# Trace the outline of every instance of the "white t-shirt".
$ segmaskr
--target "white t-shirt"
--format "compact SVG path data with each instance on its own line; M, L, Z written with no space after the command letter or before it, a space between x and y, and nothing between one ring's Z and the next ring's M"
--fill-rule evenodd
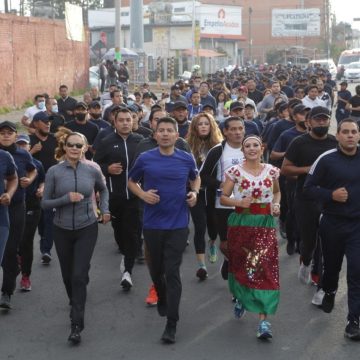
M41 110L35 105L34 105L30 107L25 110L24 116L25 116L30 120L32 120L33 116L37 113L45 110Z
M303 105L310 108L311 110L314 107L319 106L326 107L326 103L322 100L317 97L313 100L311 99L307 96L305 96L302 100Z
M217 180L224 182L225 180L225 171L234 166L240 164L244 161L244 157L243 153L240 148L232 148L227 142L225 144L222 155L219 161L217 168ZM231 209L235 207L228 207L220 205L220 194L218 193L216 197L215 208Z

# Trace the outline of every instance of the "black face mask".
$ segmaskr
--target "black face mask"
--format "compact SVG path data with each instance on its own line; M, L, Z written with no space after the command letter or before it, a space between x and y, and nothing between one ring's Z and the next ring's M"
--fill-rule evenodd
M316 136L321 137L325 136L328 133L329 127L324 127L320 126L318 127L314 127L313 126L312 131Z
M91 113L92 118L95 119L99 119L101 117L101 113Z
M86 116L86 114L84 113L78 113L77 112L76 117L79 121L84 121Z
M304 130L306 130L306 126L305 121L302 121L298 123L299 127L303 129Z

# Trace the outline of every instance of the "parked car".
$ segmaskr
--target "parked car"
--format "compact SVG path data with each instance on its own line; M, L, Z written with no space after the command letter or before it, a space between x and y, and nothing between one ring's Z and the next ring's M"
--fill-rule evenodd
M344 75L345 80L353 81L356 80L360 80L360 62L353 62L349 64L345 70Z
M313 65L318 64L323 68L324 68L329 71L333 80L336 78L337 70L337 68L333 60L331 59L321 59L317 60L311 60L309 63Z
M96 86L98 86L100 89L101 83L99 74L99 70L98 66L93 66L89 68L89 88Z

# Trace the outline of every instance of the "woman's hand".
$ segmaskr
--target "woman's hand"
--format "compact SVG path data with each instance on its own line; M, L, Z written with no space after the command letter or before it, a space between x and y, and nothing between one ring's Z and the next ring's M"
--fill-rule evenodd
M251 196L247 196L249 197L246 197L239 201L239 207L245 208L249 208L251 204L252 197Z
M105 213L107 214L102 214L102 223L105 224L109 222L111 218L111 217L110 213Z
M75 192L71 192L69 193L70 201L74 203L77 202L79 202L84 199L84 195L80 194L82 193Z
M272 215L276 217L280 215L280 204L277 203L273 203L272 206Z

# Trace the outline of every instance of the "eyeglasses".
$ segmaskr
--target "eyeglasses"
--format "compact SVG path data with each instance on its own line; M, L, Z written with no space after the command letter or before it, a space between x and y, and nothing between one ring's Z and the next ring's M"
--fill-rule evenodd
M78 150L79 149L83 148L84 145L79 143L72 143L68 142L67 144L66 142L66 146L69 148L74 148L75 146Z

